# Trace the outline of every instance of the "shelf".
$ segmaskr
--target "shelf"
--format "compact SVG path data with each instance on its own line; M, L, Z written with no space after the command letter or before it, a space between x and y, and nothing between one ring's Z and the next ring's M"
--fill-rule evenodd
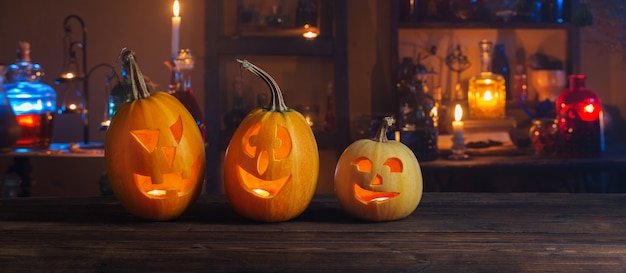
M458 29L568 29L573 26L569 23L545 23L523 22L420 22L418 23L399 23L397 28L403 29L422 28L447 29L451 28Z
M272 55L301 56L308 56L331 57L334 55L334 43L333 39L321 37L314 40L307 40L302 37L270 37L265 36L261 37L236 37L217 40L217 48L221 54L239 54L262 55Z
M310 103L319 96L325 96L326 84L332 78L335 97L335 111L337 131L333 134L316 134L319 149L335 151L338 156L350 143L347 62L347 0L315 0L318 4L320 36L312 40L308 40L300 35L296 27L271 27L260 25L237 27L237 1L207 1L205 7L205 93L205 118L207 122L207 175L205 185L208 194L219 194L221 190L221 179L223 154L230 135L223 130L222 119L230 105L228 101L231 96L231 85L234 75L241 72L230 57L254 59L256 63L269 64L263 68L273 72L274 76L284 90L296 90L291 93L283 92L287 96L291 95L289 106L294 107L303 102ZM252 1L258 8L263 4L279 3L277 0ZM281 4L294 6L297 0L281 1ZM331 68L319 69L320 63L330 64ZM322 81L317 86L308 81ZM249 90L244 89L244 95Z

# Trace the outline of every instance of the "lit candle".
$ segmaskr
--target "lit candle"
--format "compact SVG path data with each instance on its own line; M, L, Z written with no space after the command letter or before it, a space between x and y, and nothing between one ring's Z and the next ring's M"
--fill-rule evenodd
M462 113L462 108L460 104L456 104L455 109L454 116L455 114L455 119L452 124L453 126L453 146L458 145L464 145L463 128L464 124L462 120L461 122L463 111Z
M462 120L461 122L463 111L461 107L458 103L455 108L455 119L453 122L453 133L451 151L451 155L448 157L453 160L465 160L470 158L466 153L466 147L464 143L463 128L464 124Z
M167 192L165 190L161 190L155 189L154 190L148 191L147 194L155 197L159 197L164 196Z
M492 90L486 90L483 95L483 96L478 98L477 103L478 107L485 108L493 108L496 106L497 102L497 101L491 91Z
M181 25L180 8L179 1L175 0L173 6L172 29L171 46L172 54L172 58L176 58L178 54L179 49L179 45L180 23Z

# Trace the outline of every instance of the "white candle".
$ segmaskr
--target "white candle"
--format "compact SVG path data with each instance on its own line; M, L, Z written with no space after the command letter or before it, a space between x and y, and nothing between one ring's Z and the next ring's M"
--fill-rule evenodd
M455 122L454 120L452 124L453 126L453 146L458 145L464 145L463 128L464 124L461 120L462 116L462 108L460 104L456 104L455 109Z
M173 6L173 10L172 25L171 46L172 54L172 58L176 58L178 54L179 48L179 44L180 26L181 22L180 11L179 1L175 0Z

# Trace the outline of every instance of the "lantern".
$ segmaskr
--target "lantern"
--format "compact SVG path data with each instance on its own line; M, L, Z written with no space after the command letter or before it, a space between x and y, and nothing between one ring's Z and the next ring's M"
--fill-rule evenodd
M502 75L491 72L491 62L492 42L483 40L479 44L481 51L481 70L480 74L474 76L469 79L468 98L468 106L471 117L475 119L481 119L504 118L506 105L506 84L505 79Z
M315 192L319 168L319 158L317 144L312 130L304 117L298 112L286 106L279 87L269 74L247 61L240 61L243 67L263 79L269 85L271 101L267 107L255 109L245 117L235 131L226 150L224 166L224 185L227 196L234 210L244 217L258 221L275 222L289 220L301 214L309 204Z
M120 54L129 67L133 93L131 101L121 105L110 123L105 140L105 156L106 168L113 191L121 204L130 212L138 217L150 220L169 220L178 217L190 206L200 193L205 173L205 156L203 139L194 119L184 106L174 97L164 92L158 92L152 95L148 92L142 75L130 50L125 50Z
M423 180L421 170L417 159L411 150L399 141L387 141L386 132L393 122L392 117L386 117L383 122L374 139L365 139L357 140L345 149L338 161L335 172L335 193L343 209L350 214L358 218L371 221L387 221L400 219L406 217L414 211L421 199L423 188Z

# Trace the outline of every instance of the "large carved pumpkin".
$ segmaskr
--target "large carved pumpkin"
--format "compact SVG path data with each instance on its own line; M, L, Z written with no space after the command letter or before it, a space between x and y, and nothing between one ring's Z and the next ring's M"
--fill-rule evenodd
M247 61L240 61L243 67L261 78L268 84L271 94L270 104L264 108L255 109L245 117L232 136L225 155L224 170L224 188L230 203L236 212L243 216L254 220L271 222L284 221L294 218L304 211L312 199L316 189L319 167L319 158L316 140L311 129L305 119L299 112L287 107L284 103L281 91L273 79L265 72Z
M160 92L150 95L146 87L141 73L130 50L124 50L121 56L127 63L132 83L132 100L121 105L112 120L105 139L105 155L106 169L114 192L120 203L130 212L138 217L150 220L168 220L180 216L199 195L205 175L205 154L202 136L193 118L186 108L176 98L165 92Z
M405 218L413 212L421 199L423 188L423 181L420 166L413 152L401 142L387 140L386 132L393 122L392 118L386 117L375 138L357 140L345 149L338 161L335 172L335 193L343 209L355 217L366 220L375 221L387 221Z

